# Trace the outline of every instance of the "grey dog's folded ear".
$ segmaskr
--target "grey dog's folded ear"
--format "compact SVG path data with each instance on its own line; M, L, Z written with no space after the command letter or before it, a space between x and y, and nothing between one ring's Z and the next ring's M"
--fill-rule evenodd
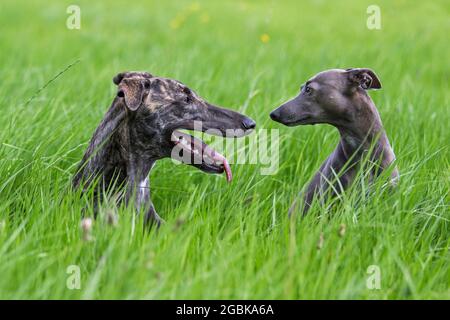
M346 70L347 76L349 80L352 85L359 86L365 90L370 89L381 89L381 83L377 76L371 69L365 68L351 68Z

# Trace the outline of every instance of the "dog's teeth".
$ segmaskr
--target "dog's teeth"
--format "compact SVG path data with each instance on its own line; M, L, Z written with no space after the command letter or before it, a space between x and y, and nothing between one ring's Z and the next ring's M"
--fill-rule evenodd
M199 153L198 149L194 149L193 152L193 153L198 155Z

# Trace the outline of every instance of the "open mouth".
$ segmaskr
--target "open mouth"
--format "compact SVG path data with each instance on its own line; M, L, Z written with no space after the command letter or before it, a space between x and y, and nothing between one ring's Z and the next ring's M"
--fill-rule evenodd
M178 130L174 130L171 135L171 141L174 145L174 148L172 152L172 157L186 164L192 165L200 169L205 172L212 173L216 173L220 174L225 172L227 181L231 183L232 177L232 172L227 159L222 155L206 144L201 140L191 135Z

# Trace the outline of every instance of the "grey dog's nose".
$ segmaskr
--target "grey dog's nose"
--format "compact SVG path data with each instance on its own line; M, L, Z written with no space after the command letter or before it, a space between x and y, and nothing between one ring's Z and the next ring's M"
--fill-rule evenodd
M242 122L243 127L246 129L254 129L256 126L255 120L254 122L253 120L249 118L245 118Z
M270 118L275 121L278 121L279 119L279 112L276 111L278 110L275 110L270 113Z

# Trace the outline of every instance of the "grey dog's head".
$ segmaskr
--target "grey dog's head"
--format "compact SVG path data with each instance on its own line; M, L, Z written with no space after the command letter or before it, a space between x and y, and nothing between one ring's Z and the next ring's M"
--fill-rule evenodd
M365 68L360 68L356 69L334 69L321 72L316 75L301 86L300 92L297 96L271 112L270 116L273 120L288 126L322 123L327 123L338 126L352 120L357 111L358 105L358 99L364 99L368 97L365 90L370 89L377 89L381 88L381 84L378 78L372 70Z
M145 149L151 149L152 154L158 158L170 157L173 153L173 149L178 146L180 150L180 156L187 153L192 160L190 164L206 172L221 173L225 169L228 175L226 159L200 140L179 130L198 130L228 137L240 137L250 132L256 125L253 120L237 112L213 105L206 101L185 85L176 80L153 76L146 72L123 72L114 77L113 81L118 87L116 101L125 105L131 122L130 127L137 133L133 136L138 137L138 142ZM205 158L198 161L199 155Z

